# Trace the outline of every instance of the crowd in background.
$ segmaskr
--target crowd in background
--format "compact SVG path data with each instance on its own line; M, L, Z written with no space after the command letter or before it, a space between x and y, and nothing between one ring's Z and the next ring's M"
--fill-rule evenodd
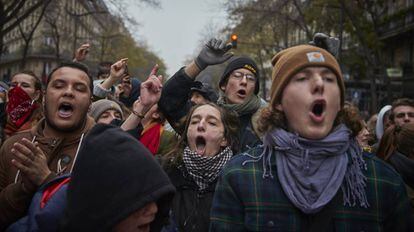
M107 68L99 68L97 77L92 77L84 63L91 45L83 44L75 53L74 60L62 63L50 73L44 86L32 71L22 71L13 75L9 83L0 82L1 125L0 174L0 231L11 231L413 231L414 195L414 100L407 98L395 99L391 105L383 106L377 114L364 119L357 107L346 101L344 80L336 57L339 40L318 32L310 44L295 46L282 50L272 58L273 71L269 103L259 96L261 76L257 64L250 57L232 55L231 45L218 39L209 40L195 59L166 80L158 72L156 64L143 83L128 73L128 58L122 58ZM219 79L218 90L213 89L211 83L196 81L197 77L207 66L227 63Z

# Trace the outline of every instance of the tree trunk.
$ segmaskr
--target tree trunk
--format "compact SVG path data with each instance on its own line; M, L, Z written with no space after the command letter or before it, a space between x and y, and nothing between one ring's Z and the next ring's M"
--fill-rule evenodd
M27 56L30 44L30 41L32 40L30 40L26 42L25 43L23 51L22 58L20 64L20 70L25 70L25 66L27 61Z
M37 19L35 23L26 36L25 33L21 27L21 24L18 25L19 30L25 43L24 46L21 63L20 64L20 70L24 70L27 62L27 57L30 46L31 41L32 41L34 33L35 32L43 17L48 5L51 1L52 0L47 0L49 1L45 1L43 6Z

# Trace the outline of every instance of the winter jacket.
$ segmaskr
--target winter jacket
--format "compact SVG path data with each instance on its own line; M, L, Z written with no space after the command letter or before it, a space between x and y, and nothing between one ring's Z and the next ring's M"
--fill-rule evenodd
M240 154L229 161L219 177L212 205L210 231L311 231L311 227L319 231L413 231L410 224L412 220L410 212L410 206L404 184L400 176L392 168L373 156L365 153L364 158L368 169L363 171L367 181L366 192L369 208L364 208L357 206L351 207L343 204L343 196L340 189L332 201L316 214L305 214L293 205L284 192L278 178L276 162L274 158L270 160L273 178L263 176L264 171L262 159L256 162L246 162L254 157L258 157L263 151L263 147L258 147L247 152L248 155Z
M19 232L23 231L30 232L54 232L58 230L60 220L63 216L64 210L66 207L66 202L67 198L66 196L68 184L70 181L70 174L69 173L57 177L49 182L40 187L33 197L27 215L11 225L6 232Z
M45 183L56 177L59 165L61 168L61 173L65 173L69 172L72 166L73 160L81 138L95 123L92 118L88 117L85 125L81 132L75 133L63 139L55 138L48 138L43 135L43 131L45 126L45 120L43 119L34 127L29 131L19 133L5 141L0 150L0 231L4 229L9 225L25 215L29 205L36 190L27 193L23 188L20 179L17 175L17 169L10 162L14 157L10 151L14 143L20 141L23 137L32 140L35 136L35 141L39 142L39 146L46 155L48 160L48 166L52 173L49 176L45 181ZM17 176L17 183L14 182Z
M183 119L189 112L192 106L191 102L189 100L189 95L193 86L194 80L189 77L182 68L176 73L164 84L162 93L158 105L160 110L177 133L181 134L183 130ZM242 152L262 143L253 129L252 120L253 114L246 114L239 117L240 121L239 139L240 141L239 151Z
M171 208L172 212L172 221L174 221L179 231L192 232L190 231L199 232L203 232L208 231L210 220L210 211L215 188L216 182L213 183L203 191L199 191L196 183L192 180L183 164L179 165L172 165L168 167L164 167L171 181L175 186L177 191L174 197ZM170 229L167 231L175 231Z

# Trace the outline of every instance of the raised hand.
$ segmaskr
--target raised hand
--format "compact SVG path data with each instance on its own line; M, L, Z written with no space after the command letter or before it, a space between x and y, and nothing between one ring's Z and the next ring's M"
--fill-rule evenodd
M210 65L219 64L224 62L233 56L233 54L231 53L227 53L232 47L231 43L226 43L226 42L219 39L218 39L213 38L208 41L195 60L197 67L201 70L205 69L208 65Z
M84 43L86 44L82 44L76 51L75 53L74 60L72 60L76 62L80 62L84 60L85 60L86 56L89 52L90 44L88 43Z
M141 83L140 94L140 99L141 103L145 108L149 107L148 110L155 104L157 103L160 98L161 94L162 86L162 79L163 79L162 75L157 75L158 69L159 67L157 63L153 68L150 74L145 82Z
M20 142L14 143L11 152L16 157L12 160L12 164L18 168L23 176L26 178L26 182L22 182L27 186L28 185L40 186L44 182L51 172L48 166L46 156L42 150L38 146L37 142L33 143L24 137Z
M118 61L111 65L110 71L110 75L109 76L105 81L100 84L99 83L100 88L107 90L108 90L116 83L124 77L128 73L127 68L127 62L128 58L124 58L119 60ZM95 91L94 89L94 94L96 94Z
M128 58L124 58L119 60L118 61L111 65L110 71L110 75L109 78L111 78L115 80L119 80L123 77L127 70L127 62Z
M134 102L132 112L133 112L125 121L121 126L122 129L126 131L136 128L150 108L159 101L161 95L162 85L162 80L163 78L161 74L157 76L158 66L159 65L155 65L146 81L142 83L140 88L141 94L139 98Z

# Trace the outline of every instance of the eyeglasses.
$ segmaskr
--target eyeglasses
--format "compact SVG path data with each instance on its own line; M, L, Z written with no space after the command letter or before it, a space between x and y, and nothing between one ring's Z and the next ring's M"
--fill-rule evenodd
M245 76L248 82L252 82L254 83L256 82L256 78L253 74L249 74L238 71L234 71L231 75L233 77L238 80L242 80Z
M396 118L405 118L406 114L409 118L414 118L414 112L402 112L395 115Z

